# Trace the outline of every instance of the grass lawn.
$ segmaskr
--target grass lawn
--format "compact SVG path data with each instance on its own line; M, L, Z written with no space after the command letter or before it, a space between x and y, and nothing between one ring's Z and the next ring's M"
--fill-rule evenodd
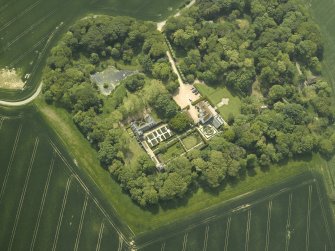
M223 86L217 86L213 87L205 84L195 84L196 87L201 95L205 97L209 100L211 104L216 106L220 101L221 103L222 98L228 98L229 100L229 104L227 105L222 106L218 108L219 113L225 118L231 113L234 115L236 115L240 114L241 102L240 98L225 87Z
M162 154L159 154L158 157L162 162L167 162L172 159L179 156L184 153L185 153L184 149L179 141L177 142L168 148L166 152Z
M202 142L202 140L199 134L197 133L199 132L195 132L186 137L182 139L182 141L185 146L188 150Z

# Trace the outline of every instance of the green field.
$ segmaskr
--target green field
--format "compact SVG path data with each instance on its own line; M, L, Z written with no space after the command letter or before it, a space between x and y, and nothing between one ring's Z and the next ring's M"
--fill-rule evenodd
M128 250L129 246L128 242L133 236L132 231L118 221L111 208L105 205L88 180L72 163L66 155L57 141L36 114L31 109L29 117L21 112L12 117L0 112L0 201L0 244L1 250Z
M15 92L0 90L0 98L10 100L18 100L22 99L32 92L37 86L45 60L50 48L53 46L63 32L67 30L68 26L78 19L90 13L95 14L125 15L147 20L162 20L176 11L185 1L183 0L146 0L142 1L132 0L103 0L99 1L93 0L75 0L71 1L61 0L50 0L46 1L36 0L19 0L15 1L1 0L0 11L0 69L6 66L11 67L20 68L23 77L27 72L31 74L27 87L24 91Z
M331 82L335 89L335 71L334 67L335 61L335 31L333 10L335 7L335 2L331 0L305 0L306 6L309 10L314 20L319 26L323 36L323 40L325 45L324 58L322 63L323 65L323 75L328 78Z
M317 155L308 160L297 160L266 170L256 169L246 173L237 180L225 184L216 191L209 192L202 188L196 188L194 195L182 200L147 210L136 205L132 201L99 165L94 151L76 128L66 112L55 108L43 106L41 100L38 105L49 125L45 123L33 109L15 110L0 110L0 250L130 250L130 241L134 238L138 250L148 251L163 250L203 250L214 251L263 250L267 251L278 250L307 250L314 251L335 250L335 231L323 182L318 175L304 172L310 168L324 173L333 183L335 175L335 161L326 162ZM183 0L168 1L148 0L141 1L129 0L124 1L114 0L93 1L83 0L63 1L10 0L0 0L0 68L6 65L22 68L22 73L35 72L26 91L19 93L0 91L0 98L21 99L35 88L48 50L66 28L77 18L87 13L102 13L133 16L144 19L158 20L170 14L169 5L175 10ZM331 0L314 0L307 3L324 34L326 45L323 67L325 76L331 80L335 89L335 29L332 12L335 7L335 2ZM224 88L204 87L198 90L216 105L223 97L231 99L229 105L218 109L223 116L239 113L240 99ZM166 159L185 151L174 146L166 154ZM182 140L187 148L193 146L198 139L190 136ZM134 153L141 151L136 142L131 142ZM54 28L64 22L58 31ZM51 124L57 135L49 129ZM286 180L296 174L300 176Z
M277 168L277 174L259 174L244 181L247 189L231 184L224 189L224 194L204 194L200 191L190 200L189 207L197 210L197 214L191 214L183 207L176 211L172 208L159 213L151 212L149 217L135 205L125 204L129 215L136 217L138 226L135 236L131 229L120 221L117 214L121 205L114 208L98 188L64 151L62 144L52 131L48 130L40 116L31 107L23 110L0 110L0 163L5 163L0 167L0 183L1 187L0 198L0 247L5 250L131 250L131 240L135 240L136 250L161 250L234 250L301 250L333 250L335 246L333 225L322 181L318 176L308 172L285 181L274 186L273 176L277 178L289 170ZM265 179L273 185L257 192L258 179ZM149 231L143 220L154 226L162 225L164 219L172 224ZM123 201L123 196L117 191L111 191ZM126 217L126 223L133 227L137 226ZM211 196L220 205L212 207L214 200L209 202ZM305 170L295 165L297 173ZM289 172L286 177L290 177L294 172Z
M290 250L334 250L335 246L334 239L334 230L327 201L324 195L324 189L322 179L310 173L305 173L271 188L252 193L232 201L203 212L180 223L155 231L148 235L136 237L137 247L143 251L166 250L164 251L185 250L195 251L206 250L232 250L236 251L247 250L285 251Z
M306 6L311 14L314 20L319 26L322 33L322 37L325 45L324 52L324 57L322 63L322 73L325 78L331 83L334 91L335 91L335 67L334 69L335 61L335 27L334 23L335 21L333 13L335 6L335 2L332 0L305 0ZM327 188L331 191L335 192L335 156L333 159L328 162L328 168L324 171L324 175L328 182L329 187ZM335 206L333 206L333 211L335 216ZM335 98L334 100L333 107L335 104Z

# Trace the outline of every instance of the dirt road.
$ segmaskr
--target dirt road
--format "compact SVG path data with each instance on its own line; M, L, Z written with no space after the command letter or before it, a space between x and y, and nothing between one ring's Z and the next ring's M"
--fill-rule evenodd
M24 100L20 101L4 101L0 100L0 105L12 107L16 107L25 105L31 102L41 93L42 87L42 83L40 83L40 84L36 91L31 96Z

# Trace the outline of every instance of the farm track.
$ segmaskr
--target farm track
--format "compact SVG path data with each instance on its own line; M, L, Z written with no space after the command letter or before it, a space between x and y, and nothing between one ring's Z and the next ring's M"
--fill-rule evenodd
M286 228L286 233L287 231L286 238L285 247L285 251L288 251L289 247L290 237L288 233L289 233L291 224L292 207L292 201L293 197L292 193L290 193L289 198L288 210L288 214Z
M270 234L271 226L272 204L272 200L270 200L268 204L268 209L267 224L266 241L265 251L269 251Z
M326 229L328 237L330 241L331 247L334 251L335 250L335 246L333 234L331 232L330 227L331 222L329 222L326 213L326 211L322 197L320 189L318 182L316 185L318 197L321 208L321 210L322 214Z
M74 176L72 175L68 178L65 191L63 198L62 206L61 209L58 220L56 231L53 244L52 251L55 251L57 246L58 238L61 226L64 212L67 201L67 198L68 194L71 184L72 180Z
M95 251L100 251L101 242L104 230L105 225L104 222L102 222L100 227L99 232L97 243Z
M60 157L70 173L79 183L84 190L94 202L95 204L108 221L113 227L123 241L125 241L129 247L129 243L121 231L116 225L113 221L110 216L106 211L101 205L98 200L92 193L78 175L74 169L68 162L56 146L51 140L50 143L53 148L58 155ZM133 231L132 234L134 234Z
M228 249L229 241L230 229L231 221L231 217L229 217L227 221L226 231L225 236L225 240L224 251L227 251Z
M309 185L308 200L308 204L307 209L308 207L307 216L307 220L306 218L307 223L306 236L306 251L310 250L309 249L310 237L310 229L311 213L311 207L312 201L311 201L313 189L312 185Z
M248 217L247 221L246 234L245 247L245 251L248 251L249 249L249 244L250 232L251 224L250 226L251 222L251 210L248 210Z
M87 194L86 194L84 203L83 208L81 214L80 222L79 224L76 240L75 244L74 251L77 251L79 246L80 238L82 230L82 228L85 216L87 206L88 202L88 198L89 198Z
M183 240L182 251L186 251L188 238L188 233L189 232L185 233Z
M205 231L205 235L204 242L203 251L207 251L208 239L209 233L209 229L210 229L209 225L207 225Z
M166 242L164 242L161 247L161 251L164 251L165 249Z
M55 152L53 152L53 156L50 165L47 178L44 189L41 202L39 211L36 224L34 230L32 241L30 247L30 251L33 251L34 249L36 239L39 229L40 222L44 207L45 201L47 194L51 178L54 166L55 160Z
M13 163L17 147L20 137L22 129L22 125L21 123L17 132L15 140L13 146L10 159L8 164L5 176L5 178L2 185L0 193L0 206L1 204L2 198L7 185L8 178L12 167L12 163Z
M121 236L119 236L119 242L118 251L122 251L123 243L123 238L122 240Z

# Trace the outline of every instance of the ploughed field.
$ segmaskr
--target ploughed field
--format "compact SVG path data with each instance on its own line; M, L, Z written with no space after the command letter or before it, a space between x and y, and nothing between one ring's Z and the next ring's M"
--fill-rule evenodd
M7 0L0 0L0 68L9 67L20 68L22 77L27 74L31 74L24 92L5 91L1 89L0 97L10 99L22 99L35 88L48 52L53 44L72 22L90 13L95 14L124 15L130 16L146 20L162 20L176 11L182 4L184 0L144 0L140 1L134 0L101 0L97 1L83 0L75 0L71 1L61 0L17 0L13 1Z
M145 236L138 236L137 243L138 250L149 251L159 250L172 251L176 250L191 251L203 250L214 251L240 251L257 251L261 250L270 251L308 250L313 251L335 250L334 228L329 209L328 200L324 195L325 193L322 180L313 174L305 173L292 179L259 192L252 192L244 197L202 213L183 222L153 232Z
M14 117L2 116L0 111L0 229L0 250L112 250L128 250L128 242L131 235L130 230L118 223L111 214L112 210L106 208L85 179L62 152L61 147L43 127L40 120L33 117L26 118L19 114Z

